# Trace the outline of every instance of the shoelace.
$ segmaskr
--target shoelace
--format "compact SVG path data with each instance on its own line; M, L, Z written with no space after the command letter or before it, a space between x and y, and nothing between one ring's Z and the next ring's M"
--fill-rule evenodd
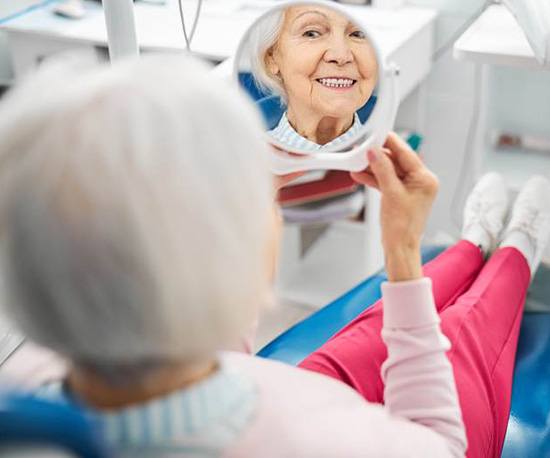
M487 218L487 215L493 207L489 202L478 199L474 199L473 203L469 210L470 215L468 215L468 219L470 219L470 223L468 227L475 224L479 224L480 225L491 234L498 235L501 230L503 225L502 221L492 220Z
M549 215L541 215L539 209L532 207L524 207L523 211L517 221L510 225L510 231L517 230L523 232L529 236L533 241L537 241L540 237L541 228L545 226Z

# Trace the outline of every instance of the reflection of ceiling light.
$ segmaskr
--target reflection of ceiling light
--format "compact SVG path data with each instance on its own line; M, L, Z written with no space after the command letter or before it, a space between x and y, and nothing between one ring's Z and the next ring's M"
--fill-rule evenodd
M533 51L538 62L543 65L550 64L550 2L547 0L502 0L502 3L511 11L524 33Z

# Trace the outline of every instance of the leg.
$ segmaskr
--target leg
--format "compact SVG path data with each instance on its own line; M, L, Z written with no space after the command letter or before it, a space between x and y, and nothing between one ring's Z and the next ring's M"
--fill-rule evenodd
M496 245L508 208L507 188L502 177L496 174L488 174L481 179L468 197L464 212L463 240L424 268L424 274L432 279L434 297L437 309L440 313L453 303L468 289L477 276L483 264L482 255L478 247L482 248L484 253L489 253ZM371 402L383 402L383 385L380 376L380 367L386 356L386 348L381 339L380 334L382 323L382 304L379 302L360 316L319 350L313 354L302 363L302 367L317 371L341 380L353 387Z
M550 235L550 209L547 197L550 193L550 181L540 176L535 176L527 181L515 201L510 220L503 235L500 249L494 254L468 292L459 299L456 304L441 313L442 328L453 344L449 357L452 362L469 443L468 457L500 457L509 417L513 372L523 307L532 272L536 270Z
M523 255L515 248L502 248L495 252L469 290L453 305L441 312L442 329L453 345L448 355L453 367L469 444L468 457L499 457L504 441L509 416L514 364L524 301L531 277L529 267Z
M387 355L385 344L381 339L380 332L382 325L382 300L378 302L364 312L301 363L300 367L327 375L347 383L371 402L383 402L383 385L380 375L380 367ZM436 306L441 310L453 302L470 287L483 265L483 259L480 250L469 242L461 241L424 266L424 274L432 279Z

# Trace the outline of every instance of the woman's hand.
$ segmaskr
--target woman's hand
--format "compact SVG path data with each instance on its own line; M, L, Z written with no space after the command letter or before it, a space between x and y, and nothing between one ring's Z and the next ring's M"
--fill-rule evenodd
M379 190L382 195L381 210L382 241L385 254L387 275L390 281L402 281L416 279L422 277L420 250L420 242L430 210L438 189L438 181L435 175L427 169L413 150L394 133L390 133L383 149L368 151L369 167L364 171L350 174L356 181Z

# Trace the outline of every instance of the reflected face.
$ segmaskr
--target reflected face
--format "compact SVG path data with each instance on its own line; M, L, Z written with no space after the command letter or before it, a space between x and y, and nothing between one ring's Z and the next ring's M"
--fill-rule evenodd
M370 97L377 82L378 68L375 52L361 29L342 15L330 9L316 6L290 7L285 13L283 25L278 41L268 52L266 58L267 70L281 80L286 91L289 109L301 115L312 113L321 117L325 116L338 118L349 117L365 104Z

